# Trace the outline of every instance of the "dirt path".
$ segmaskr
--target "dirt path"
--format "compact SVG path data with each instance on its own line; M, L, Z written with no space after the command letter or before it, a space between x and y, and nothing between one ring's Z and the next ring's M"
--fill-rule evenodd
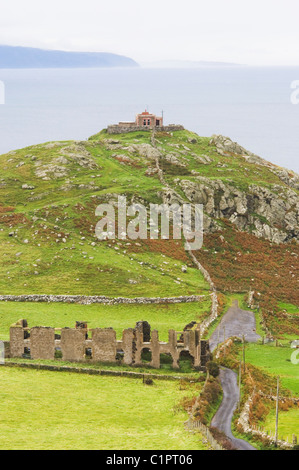
M221 384L223 389L223 399L219 408L212 421L211 425L216 428L225 433L227 437L231 440L236 449L241 450L257 450L245 441L234 437L231 430L231 425L233 414L238 404L239 398L239 390L237 380L237 374L231 370L227 369L222 369L220 373ZM235 336L242 338L243 334L247 342L256 342L260 337L256 332L256 320L253 312L240 309L238 305L238 301L234 301L233 305L229 309L212 335L210 339L210 348L212 352L221 342L230 337Z

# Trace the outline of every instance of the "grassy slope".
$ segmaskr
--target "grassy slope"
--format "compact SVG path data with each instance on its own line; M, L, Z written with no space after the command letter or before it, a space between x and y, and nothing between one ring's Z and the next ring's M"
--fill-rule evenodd
M184 430L183 422L187 419L187 415L178 406L179 401L186 395L195 393L197 385L189 386L187 390L180 390L179 383L157 381L153 386L145 386L141 380L101 377L79 376L74 374L1 368L0 397L1 402L0 421L1 449L59 449L140 450L181 450L204 449L198 434L191 434ZM13 394L9 390L13 387Z
M116 331L118 339L121 339L123 329L134 327L136 322L142 320L146 320L150 322L152 329L158 329L160 340L164 341L168 341L168 330L174 328L179 332L189 323L194 320L199 320L204 312L209 312L210 303L210 299L200 303L179 304L171 305L117 305L107 306L99 304L86 305L72 304L47 304L8 302L0 303L0 338L3 340L9 340L9 329L10 325L19 319L24 317L28 320L29 326L34 326L38 325L49 326L58 328L63 327L74 327L76 321L87 321L89 328L102 327L113 327Z
M84 144L83 151L90 152L90 160L95 168L81 167L77 160L68 159L68 164L57 163L57 158L68 156L62 152L81 153L83 147L73 149L74 144L68 142L30 147L2 156L0 160L0 190L0 247L2 255L0 263L0 292L10 294L33 293L74 294L120 296L165 296L194 294L208 288L201 275L194 269L180 241L166 241L162 249L156 242L133 242L98 242L94 233L97 220L94 211L98 204L125 192L129 202L133 196L149 202L160 202L157 194L162 188L158 178L144 175L149 163L145 158L133 156L133 165L124 165L112 156L118 153L107 149L102 139L107 135L103 133L100 140ZM37 176L36 171L51 165L62 167L62 176L53 178L49 172L46 180ZM149 143L149 134L139 136L138 143ZM183 264L190 264L190 270L182 276L181 268ZM35 188L31 190L20 189L24 183ZM133 135L127 138L126 145L135 141ZM7 235L14 231L13 238ZM97 242L96 246L91 246L91 242ZM121 155L129 152L122 150Z
M299 396L299 366L291 363L291 355L294 350L290 348L275 347L274 345L267 345L247 344L246 349L246 360L250 363L264 370L272 375L281 377L281 382L284 388L288 389L293 392L294 396Z

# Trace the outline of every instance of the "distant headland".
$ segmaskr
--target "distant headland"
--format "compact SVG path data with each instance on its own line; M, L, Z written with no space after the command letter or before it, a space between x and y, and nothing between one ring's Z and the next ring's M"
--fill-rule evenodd
M123 67L139 67L139 64L132 59L127 57L115 54L102 52L73 52L54 50L47 50L35 48L0 45L0 69L7 68L100 68Z

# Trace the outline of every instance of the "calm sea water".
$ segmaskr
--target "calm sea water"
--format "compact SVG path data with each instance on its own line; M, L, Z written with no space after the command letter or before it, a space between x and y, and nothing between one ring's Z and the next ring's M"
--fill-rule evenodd
M291 83L299 78L299 68L282 68L213 67L197 69L55 69L31 70L0 70L0 80L6 84L6 105L0 105L0 154L22 147L52 140L85 139L110 124L125 120L134 120L135 114L147 108L158 115L164 110L165 123L178 123L202 136L209 136L215 133L228 136L253 152L277 164L299 172L299 106L291 104Z

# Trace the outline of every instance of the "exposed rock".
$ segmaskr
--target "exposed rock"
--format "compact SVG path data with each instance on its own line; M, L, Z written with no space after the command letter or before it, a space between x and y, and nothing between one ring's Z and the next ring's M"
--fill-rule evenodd
M187 161L186 159L181 157L179 154L171 153L172 154L167 154L162 158L165 160L169 163L176 166L184 168L188 167L187 166L185 162Z
M125 149L131 153L136 153L140 156L148 159L155 160L155 159L160 157L161 155L160 151L151 145L149 144L144 143L142 144L134 144L128 147L124 147L124 151Z
M85 168L94 169L98 168L98 166L91 154L86 150L84 143L80 142L76 142L71 145L63 148L61 151L68 161L73 161L77 163L81 166Z
M256 185L251 185L246 193L234 187L219 180L213 180L202 177L198 177L199 182L195 183L187 180L180 181L180 186L189 201L196 204L203 204L205 214L213 219L226 218L229 220L241 230L250 231L256 236L265 238L276 243L280 243L288 241L292 239L299 240L299 197L296 192L281 187L279 194L268 189L260 187ZM207 220L205 220L205 231L215 230L215 224L207 225Z

